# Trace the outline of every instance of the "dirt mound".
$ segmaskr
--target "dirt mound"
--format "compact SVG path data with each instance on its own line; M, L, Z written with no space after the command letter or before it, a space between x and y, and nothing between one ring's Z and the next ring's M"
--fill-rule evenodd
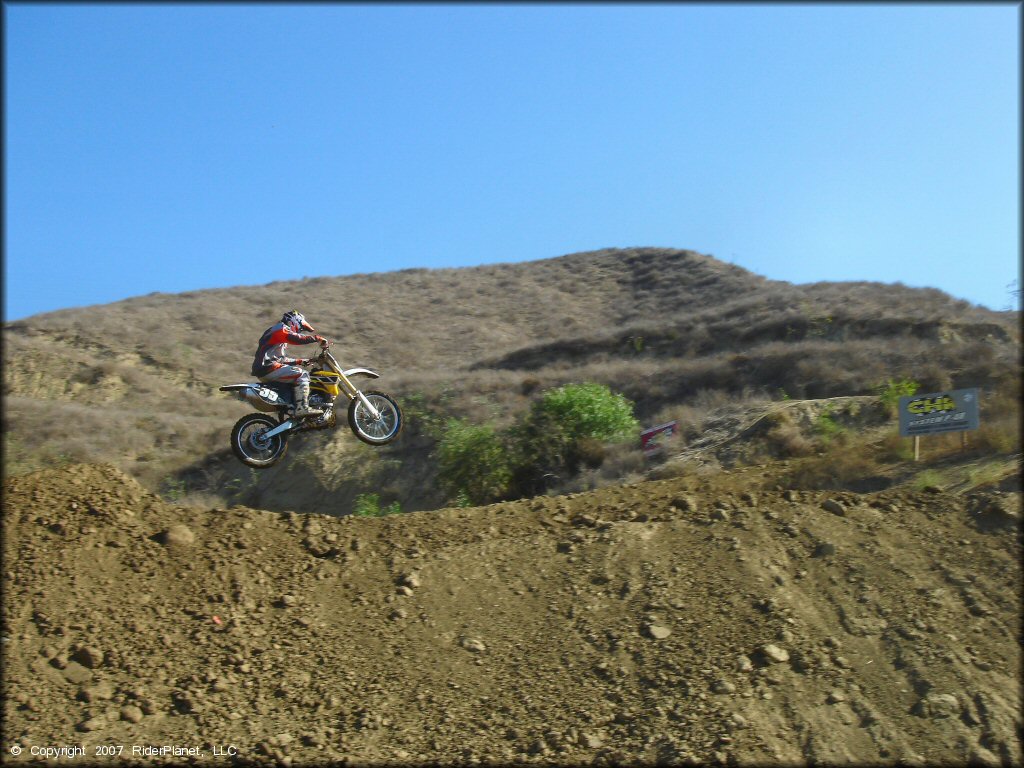
M84 465L7 480L4 519L4 758L40 760L40 748L83 745L89 761L192 762L371 763L814 763L1020 764L1020 496L992 491L967 496L893 491L867 495L745 490L732 475L660 480L570 496L369 519L264 512L245 508L203 511L168 505L110 467ZM96 756L96 744L124 748L119 757Z

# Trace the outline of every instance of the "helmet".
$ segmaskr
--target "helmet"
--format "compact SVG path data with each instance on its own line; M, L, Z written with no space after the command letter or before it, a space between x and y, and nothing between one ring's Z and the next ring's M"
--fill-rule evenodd
M293 332L298 332L301 330L314 331L313 327L307 323L303 315L294 309L285 313L282 318L281 322Z

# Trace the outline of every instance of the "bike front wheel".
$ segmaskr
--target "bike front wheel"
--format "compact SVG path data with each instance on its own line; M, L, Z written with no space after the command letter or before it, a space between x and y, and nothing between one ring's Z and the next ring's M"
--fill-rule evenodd
M378 417L374 417L358 396L349 403L348 418L350 427L357 438L366 443L373 445L383 445L392 441L398 436L403 426L402 412L396 401L390 396L382 392L372 391L364 393L364 396L378 413Z

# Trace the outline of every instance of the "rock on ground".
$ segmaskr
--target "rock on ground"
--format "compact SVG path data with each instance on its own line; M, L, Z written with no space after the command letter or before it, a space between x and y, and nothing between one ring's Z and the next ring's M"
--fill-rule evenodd
M943 493L828 494L779 488L776 478L730 475L664 479L566 496L376 518L342 519L237 508L204 511L167 505L112 469L85 465L10 478L5 483L3 604L4 749L99 738L105 743L203 745L201 764L224 764L211 747L230 743L245 763L266 764L613 764L834 764L1020 764L1020 536L1012 521L1020 494L970 500Z

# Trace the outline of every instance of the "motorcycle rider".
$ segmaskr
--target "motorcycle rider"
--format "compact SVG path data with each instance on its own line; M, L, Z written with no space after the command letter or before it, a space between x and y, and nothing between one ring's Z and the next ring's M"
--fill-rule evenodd
M286 344L301 345L326 341L323 337L315 334L315 330L298 310L290 310L283 315L281 321L265 331L260 339L251 370L252 375L257 376L261 382L284 382L293 384L295 405L294 416L300 418L324 414L322 410L311 408L308 403L310 382L309 372L299 366L307 361L287 356L284 350ZM304 330L311 334L299 333Z

